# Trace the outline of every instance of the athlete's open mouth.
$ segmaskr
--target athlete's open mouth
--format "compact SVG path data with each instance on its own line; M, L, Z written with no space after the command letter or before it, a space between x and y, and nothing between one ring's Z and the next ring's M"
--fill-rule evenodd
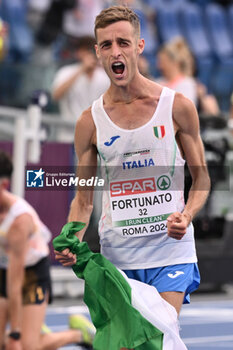
M120 75L124 72L125 66L122 62L114 62L112 65L112 69L115 74L119 74Z

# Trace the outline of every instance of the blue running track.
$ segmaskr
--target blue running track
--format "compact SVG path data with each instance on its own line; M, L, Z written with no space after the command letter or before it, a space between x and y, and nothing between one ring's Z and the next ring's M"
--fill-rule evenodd
M226 350L233 349L233 300L227 300L221 301L197 301L193 302L189 305L184 305L180 317L181 336L189 350ZM88 311L85 306L59 307L50 306L47 311L46 323L53 331L57 331L66 329L68 324L68 318L70 314L81 313L88 316ZM68 346L61 349L66 350L83 350L83 348L75 346Z

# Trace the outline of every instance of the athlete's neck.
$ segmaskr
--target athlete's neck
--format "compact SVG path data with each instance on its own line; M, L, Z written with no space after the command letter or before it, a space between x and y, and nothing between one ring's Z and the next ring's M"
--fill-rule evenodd
M112 104L117 105L130 104L134 102L135 101L140 98L140 95L137 95L133 97L131 96L126 96L126 95L121 98L118 96L115 97L113 96L108 92L106 93L107 101L110 102Z
M147 95L147 93L145 93L148 89L147 90L148 83L148 79L145 78L141 76L141 77L138 82L134 81L132 82L126 86L119 86L111 85L109 89L107 91L105 95L105 100L111 104L130 104L137 100L137 99L141 99Z

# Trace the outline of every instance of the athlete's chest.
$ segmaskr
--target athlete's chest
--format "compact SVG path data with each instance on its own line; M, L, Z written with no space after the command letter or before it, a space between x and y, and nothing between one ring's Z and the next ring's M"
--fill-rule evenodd
M149 122L155 113L157 108L158 102L158 98L152 101L148 101L138 100L128 104L122 104L108 105L104 106L105 111L112 122L117 126L123 129L131 130L136 129L140 127Z

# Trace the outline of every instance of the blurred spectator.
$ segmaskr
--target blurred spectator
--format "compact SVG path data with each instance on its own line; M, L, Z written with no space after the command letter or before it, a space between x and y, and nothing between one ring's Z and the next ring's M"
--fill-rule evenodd
M51 4L52 0L39 0L41 1L35 0L27 0L28 2L28 15L27 13L28 22L33 31L36 33L41 25L43 19Z
M147 59L144 55L140 55L138 58L138 65L139 71L142 75L151 80L155 80L153 76L152 76L150 72L150 68L149 63Z
M208 93L206 86L197 80L196 83L197 87L198 105L198 110L202 115L206 115L219 116L221 113L217 100L214 95Z
M6 23L3 22L1 18L0 19L0 61L2 61L3 60L5 56L7 51L7 48L8 32Z
M76 5L76 0L52 0L52 1L46 13L43 21L37 35L37 40L42 44L47 45L45 44L50 45L57 37L60 32L61 34L65 12L71 9L74 9Z
M38 29L35 28L36 35L36 46L34 51L33 60L35 62L39 61L41 64L41 61L48 64L52 62L55 58L59 59L59 52L56 58L56 50L57 51L60 51L60 46L61 46L60 42L62 42L62 34L64 17L66 12L70 10L75 8L76 4L76 0L50 0L50 4L48 5L47 9L41 19L37 19L39 23L38 24ZM42 10L42 11L47 7L43 7L39 9ZM35 10L35 6L32 2L31 6L34 6ZM37 14L39 10L37 6Z
M48 8L50 4L53 0L39 0L41 1L35 0L27 0L28 4L28 7L31 9L40 13L44 13Z
M161 79L157 79L158 82L176 91L181 93L188 98L192 100L198 109L199 112L203 114L214 115L219 115L220 112L216 98L212 95L208 94L206 87L194 77L195 67L195 62L192 54L185 40L182 37L178 37L166 43L159 49L158 58L158 67L162 75Z
M192 75L194 64L193 57L190 52L185 42L182 38L176 38L166 43L159 49L158 56L157 64L159 70L162 75L161 79L157 79L158 82L174 90L183 94L194 102L195 105L197 105L197 95L196 82Z
M98 13L103 9L104 5L103 0L76 0L76 4L73 10L70 10L65 13L63 25L63 30L65 34L70 35L74 37L81 37L87 35L93 35L93 31L95 18Z
M69 60L71 49L76 44L78 39L88 35L89 36L93 35L94 22L96 15L100 12L103 7L103 0L50 0L50 5L47 10L42 21L36 36L37 40L37 45L34 54L34 62L42 55L43 60L48 63L55 59L59 61ZM35 8L35 4L33 5L34 0L30 0L32 3L31 7Z
M77 41L78 38L82 38L84 36L93 36L93 31L95 18L104 7L104 0L74 0L75 3L73 9L68 10L64 13L63 26L62 26L64 37L64 47L65 49Z
M29 26L27 22L27 4L25 0L1 0L0 7L0 12L3 20L7 23L8 27L9 37L9 46L7 60L13 62L27 62L30 58L33 48L33 36Z
M109 87L109 80L102 67L99 66L94 49L95 39L91 37L84 37L78 41L78 45L76 49L76 60L79 62L62 67L57 73L54 80L52 88L52 93L54 100L58 101L61 115L64 120L76 121L83 111L89 107L95 99L96 99ZM73 142L74 133L64 129L59 132L58 140L64 142Z

